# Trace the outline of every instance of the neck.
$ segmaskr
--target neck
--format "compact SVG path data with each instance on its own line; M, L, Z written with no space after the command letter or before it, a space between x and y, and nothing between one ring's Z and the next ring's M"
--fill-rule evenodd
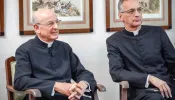
M128 31L135 31L141 28L141 25L137 27L126 27L124 28Z
M53 42L55 40L48 40L44 39L39 36L37 37L43 42L48 44L49 43Z

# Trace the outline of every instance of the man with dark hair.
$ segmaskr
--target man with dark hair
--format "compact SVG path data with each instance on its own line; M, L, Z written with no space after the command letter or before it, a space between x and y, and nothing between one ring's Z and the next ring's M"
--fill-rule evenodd
M141 8L138 0L119 0L118 7L119 12L118 15L121 21L123 22L125 27L124 30L117 32L108 38L106 42L107 44L107 48L109 61L110 73L112 78L114 82L128 81L130 86L130 91L129 89L131 95L130 99L133 100L135 97L135 100L165 100L169 99L174 98L173 89L173 81L167 68L175 68L175 50L166 33L162 28L156 26L152 26L142 25L142 8Z
M58 37L59 30L59 26L61 22L58 18L54 12L48 9L39 9L38 11L34 12L32 20L35 32L36 32L36 36L35 38L28 41L20 46L16 51L16 53L15 58L17 62L16 64L14 84L14 88L18 90L22 90L31 89L35 88L40 90L42 94L42 98L38 98L36 99L43 100L91 100L92 92L93 91L94 91L96 86L96 82L92 73L84 68L77 56L73 53L72 49L67 43L60 41L56 40ZM71 83L71 79L72 79L76 82L75 83Z

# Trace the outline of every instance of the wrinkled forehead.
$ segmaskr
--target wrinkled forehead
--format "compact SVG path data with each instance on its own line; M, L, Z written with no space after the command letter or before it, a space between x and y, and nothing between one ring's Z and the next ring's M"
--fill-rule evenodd
M40 10L36 12L35 11L34 15L37 19L38 22L46 22L54 20L58 19L57 18L57 17L54 11L50 10Z
M136 9L136 8L140 7L139 0L124 0L123 4L122 5L122 9L125 10L132 9L132 8Z

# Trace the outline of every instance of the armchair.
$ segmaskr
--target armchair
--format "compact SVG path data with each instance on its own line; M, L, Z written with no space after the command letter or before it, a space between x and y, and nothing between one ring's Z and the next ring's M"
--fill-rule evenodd
M36 100L36 97L42 97L41 92L37 89L29 89L25 91L18 91L13 88L14 73L15 71L15 63L16 65L15 57L12 56L12 57L7 58L5 62L6 76L6 87L8 96L8 100L22 100L25 96L27 93L29 96L29 100ZM104 86L100 84L97 84L97 89L94 93L93 98L92 96L93 100L99 100L97 92L97 90L100 92L105 92L106 90Z

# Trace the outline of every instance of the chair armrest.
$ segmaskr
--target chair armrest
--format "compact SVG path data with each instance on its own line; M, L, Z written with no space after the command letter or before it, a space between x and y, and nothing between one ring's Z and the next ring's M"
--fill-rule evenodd
M120 84L122 88L127 89L129 88L129 84L128 81L122 81L118 84Z
M28 95L29 94L33 95L33 97L41 97L41 92L37 89L29 89L25 91Z
M6 86L7 90L8 90L12 92L17 93L23 92L27 94L32 95L34 97L41 97L41 92L37 89L29 89L25 91L18 91L13 88L13 86L8 85Z
M97 89L94 93L94 97L93 100L99 100L97 92L98 89L99 92L105 92L106 90L106 88L101 84L97 84L96 88L97 86Z
M97 84L97 87L98 91L103 92L107 91L106 90L105 86L104 86L101 84Z

